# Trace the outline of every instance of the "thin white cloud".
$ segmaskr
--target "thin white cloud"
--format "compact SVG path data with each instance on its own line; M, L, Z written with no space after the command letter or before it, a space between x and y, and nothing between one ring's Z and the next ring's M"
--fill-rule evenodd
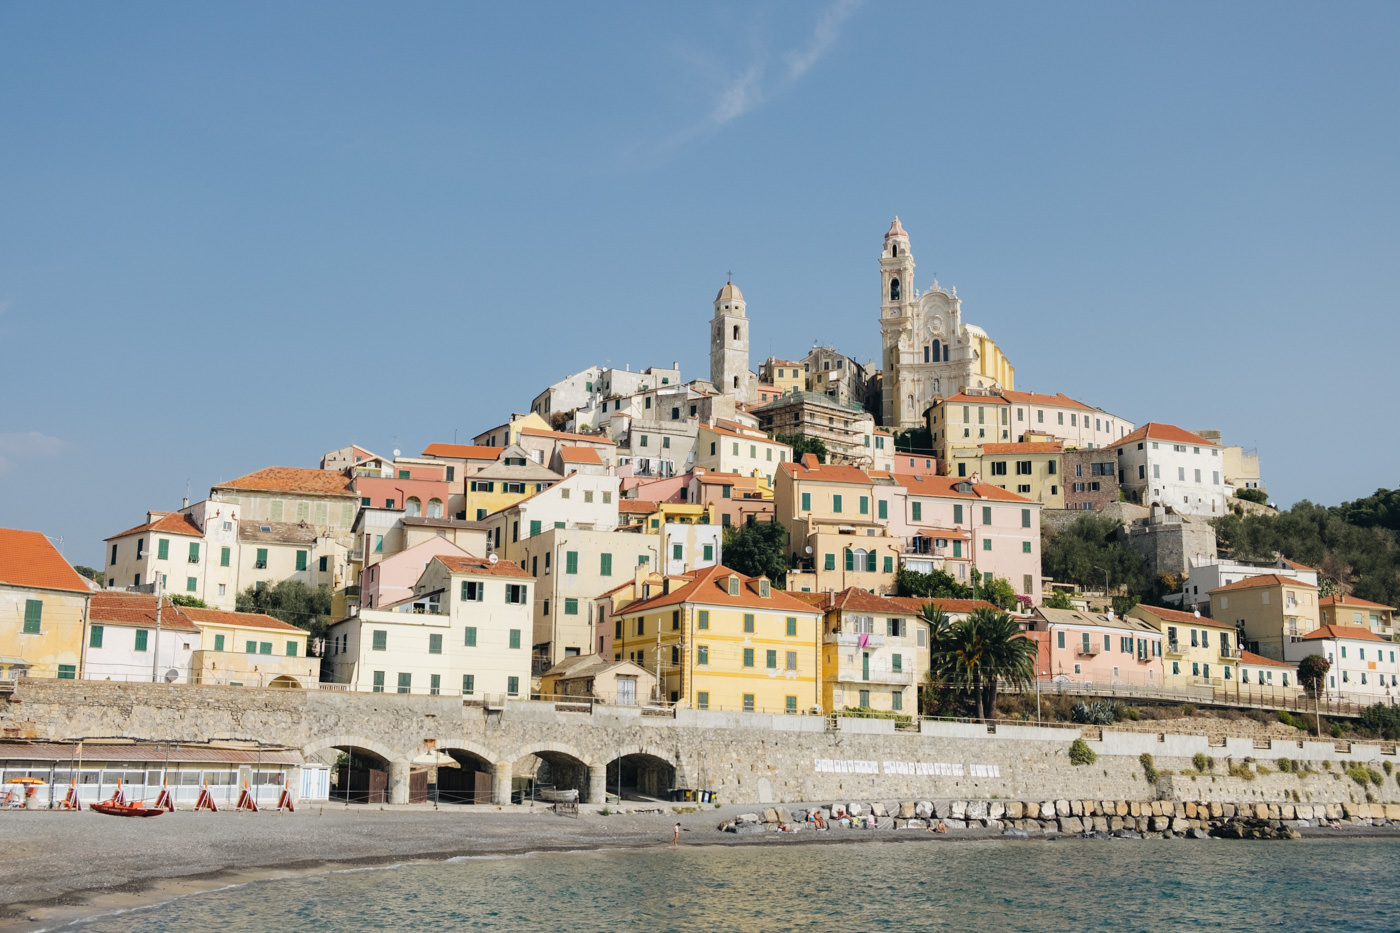
M811 43L805 51L787 53L788 77L791 82L799 79L814 66L838 39L841 26L860 6L861 0L837 0L824 10L815 28Z
M25 432L0 432L0 475L8 472L19 460L56 457L63 453L70 445L64 440L44 434L38 431Z

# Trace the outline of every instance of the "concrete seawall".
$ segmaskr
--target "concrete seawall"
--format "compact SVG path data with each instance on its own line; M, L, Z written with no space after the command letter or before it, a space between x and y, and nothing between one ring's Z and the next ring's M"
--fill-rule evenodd
M442 751L494 777L493 802L508 803L511 775L525 773L534 756L548 763L561 786L578 786L585 800L602 802L610 763L625 758L665 774L670 786L711 789L727 802L768 803L821 800L1152 800L1277 804L1398 803L1400 795L1394 745L1230 738L1023 725L921 722L916 730L900 730L890 721L696 711L651 711L627 707L558 708L553 703L514 701L493 711L449 697L76 681L22 681L0 709L0 728L6 741L70 741L99 738L188 743L254 741L297 750L308 757L341 748L381 759L389 772L391 803L406 799L410 761L429 751ZM1082 737L1098 757L1094 764L1074 766L1067 755L1072 740ZM1343 773L1355 766L1372 769L1385 779L1362 786ZM1139 756L1152 755L1159 778L1150 783ZM1210 771L1195 773L1192 758L1199 753L1213 760ZM1288 759L1290 770L1280 771L1277 760ZM1291 761L1308 765L1294 774Z

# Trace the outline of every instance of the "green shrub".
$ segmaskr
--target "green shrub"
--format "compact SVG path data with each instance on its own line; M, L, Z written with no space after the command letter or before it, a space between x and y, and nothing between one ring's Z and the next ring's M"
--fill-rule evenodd
M1333 720L1328 727L1328 733L1334 738L1339 739L1343 737L1343 731L1341 725Z
M1213 770L1213 760L1208 756L1199 752L1194 755L1192 760L1195 770L1203 773Z
M1364 710L1360 720L1361 727L1366 731L1374 734L1383 738L1392 739L1400 738L1400 707L1377 703Z
M1084 765L1093 764L1097 759L1097 755L1082 738L1076 738L1070 745L1068 756L1070 761L1073 765Z
M1377 787L1381 787L1384 782L1384 775L1375 769L1369 767L1366 769L1371 783Z
M1292 771L1292 762L1286 758L1279 758L1276 762L1279 772L1288 772Z
M1383 769L1386 775L1390 775L1393 770L1393 764L1389 761L1384 761L1383 764Z
M1230 776L1249 781L1253 781L1256 777L1256 772L1252 769L1248 763L1241 763L1237 764L1231 763L1228 766L1228 772Z
M1116 720L1117 716L1114 704L1102 701L1087 702L1081 701L1074 705L1071 711L1071 720L1077 723L1100 726L1113 724Z
M1135 722L1140 720L1141 714L1138 708L1129 706L1120 706L1118 712L1120 718Z
M1370 781L1369 769L1361 765L1357 764L1346 768L1345 775L1362 787L1366 787Z
M1143 769L1144 775L1147 781L1155 784L1161 776L1155 767L1155 763L1153 757L1150 753L1142 753L1139 757L1139 761Z

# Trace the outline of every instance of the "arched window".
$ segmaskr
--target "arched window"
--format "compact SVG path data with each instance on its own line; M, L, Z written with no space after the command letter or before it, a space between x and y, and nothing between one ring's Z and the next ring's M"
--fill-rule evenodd
M409 516L419 516L421 513L421 501L416 497L408 497L406 504L406 514Z
M733 325L733 339L737 341L740 339L740 329L739 325Z
M891 257L898 257L898 244L892 244L891 249Z
M430 518L441 518L443 513L443 504L441 500L437 498L432 498L429 503L427 516Z
M949 358L949 349L947 345L944 345L942 352L942 361L947 362Z
M946 361L946 358L942 357L941 343L939 340L935 339L932 344L932 357L934 362L938 362L941 360Z
M926 363L930 362L930 347L926 345L924 348L924 362Z
M900 280L896 277L891 279L890 288L890 301L900 301Z

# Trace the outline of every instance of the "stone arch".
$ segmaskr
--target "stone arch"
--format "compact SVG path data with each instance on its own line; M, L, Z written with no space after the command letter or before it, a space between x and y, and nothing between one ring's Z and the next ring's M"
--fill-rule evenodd
M589 799L594 769L592 759L567 743L543 742L526 747L507 759L510 773L512 803L527 799L542 799L550 791L577 790L580 799Z
M436 764L429 781L436 784L438 803L488 804L493 801L493 789L497 780L498 763L494 752L471 740L440 739L433 750L449 756L453 762Z
M641 748L630 751L620 751L606 763L606 792L616 794L623 799L642 800L667 800L671 798L671 792L679 787L677 779L680 770L669 754L652 749Z
M267 685L268 688L277 689L301 689L302 685L296 678L289 675L278 675L271 680Z
M303 757L309 759L329 759L332 769L331 800L342 800L347 803L389 803L388 775L392 766L408 756L364 736L350 735L337 735L324 737L302 748ZM341 752L349 756L343 765L338 760Z

